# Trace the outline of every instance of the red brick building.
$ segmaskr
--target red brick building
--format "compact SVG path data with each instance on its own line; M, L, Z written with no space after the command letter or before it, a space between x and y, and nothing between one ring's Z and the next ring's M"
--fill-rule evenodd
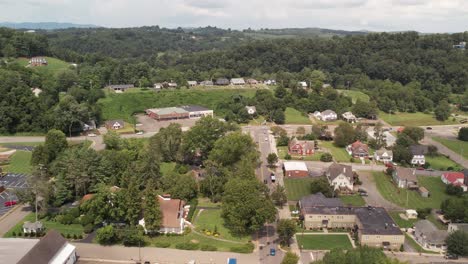
M295 138L294 138L289 142L288 147L288 151L290 155L299 155L303 156L312 155L314 154L314 142L312 141L302 141Z

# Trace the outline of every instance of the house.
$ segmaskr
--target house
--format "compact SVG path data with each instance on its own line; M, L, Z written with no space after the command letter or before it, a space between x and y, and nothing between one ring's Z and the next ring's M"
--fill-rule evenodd
M392 173L392 177L395 184L400 188L417 188L417 178L415 174L415 170L413 169L406 168L400 167L396 167L396 168Z
M164 194L166 195L159 195L157 199L158 199L159 204L162 215L162 222L160 228L157 232L167 234L171 233L174 234L181 234L184 232L185 224L185 218L187 211L184 207L185 207L185 202L179 199L171 199L170 195ZM144 218L139 221L139 225L143 226L145 233L154 232L154 230L146 230Z
M242 78L232 78L230 82L233 85L245 85L245 80Z
M163 84L161 83L154 83L154 89L159 91L160 90L163 88Z
M110 121L106 121L105 125L107 129L118 130L124 128L125 124L123 120L108 120Z
M465 193L468 189L468 188L465 182L465 177L464 173L460 172L445 172L447 173L443 173L441 177L442 182L447 185L450 184L452 185L461 187Z
M118 85L111 85L107 86L107 88L114 91L115 92L124 92L129 89L134 88L134 85L132 84L120 84Z
M247 79L246 83L251 85L255 85L258 84L258 81L254 79Z
M247 106L245 107L247 112L249 115L253 115L256 114L256 107L254 106Z
M197 81L187 81L187 83L189 87L193 87L197 85L198 84Z
M358 140L345 148L349 155L350 155L354 158L368 158L369 156L369 149L367 144L365 144Z
M335 112L331 110L326 110L317 115L317 112L314 113L314 116L320 120L325 121L333 121L337 120L337 116L336 112Z
M189 113L189 118L192 119L210 116L211 117L213 117L214 113L213 110L200 106L196 105L187 105L179 107L181 108Z
M42 89L35 87L36 88L31 88L31 92L36 96L34 97L40 97L38 96L42 93Z
M333 186L334 190L338 190L346 192L353 192L353 183L354 183L352 167L348 165L344 165L336 163L333 163L327 170L325 174L327 178L330 185Z
M307 167L305 163L304 162L294 161L287 161L283 163L283 165L284 175L288 177L305 177L309 176L309 172Z
M425 154L427 154L428 150L428 146L422 145L411 145L410 147L410 151L412 155L411 165L417 165L421 166L425 164Z
M425 187L422 186L418 188L418 191L422 197L427 198L429 197L430 193Z
M73 264L77 262L76 247L69 243L55 230L50 230L43 238L39 239L4 238L0 239L0 261L4 260L7 261L2 263L33 264L45 263L54 264Z
M351 123L355 123L357 120L356 116L351 112L346 112L342 114L342 118L347 122Z
M405 216L409 219L417 219L418 214L416 210L412 209L407 209L405 212Z
M288 153L291 155L297 155L304 156L313 155L314 153L314 142L312 141L303 140L299 140L295 137L289 142L288 147Z
M298 85L300 88L307 89L308 87L307 82L303 81L299 82L298 81Z
M267 85L276 85L276 80L270 79L269 80L265 80L263 83Z
M393 160L393 152L384 148L382 148L374 152L374 160L382 162L386 164L387 163L391 163Z
M22 227L23 231L23 233L27 233L28 234L32 233L36 233L40 232L44 230L43 224L39 221L33 222L25 221L27 222L24 222Z
M0 162L8 162L13 154L16 153L16 150L14 149L6 151L3 152L0 152Z
M462 231L468 233L468 223L449 223L448 226L448 232L449 234L456 231Z
M174 89L178 87L176 86L178 86L176 82L170 81L172 82L165 82L163 83L163 87L171 89Z
M466 46L466 42L459 42L459 44L453 45L454 50L455 49L458 49L465 50Z
M218 78L215 83L216 85L225 86L230 84L228 83L230 83L228 79L224 78Z
M214 85L212 81L210 80L204 80L206 81L202 81L200 84L200 85L205 86L213 86Z
M29 61L29 65L32 66L44 66L48 65L48 63L46 59L47 58L41 57L32 57Z
M378 207L355 207L343 206L338 198L326 198L322 195L316 194L312 196L304 197L299 203L301 217L304 221L304 225L305 229L340 228L352 229L356 234L361 245L366 245L372 247L391 249L399 249L404 242L405 236L384 208Z
M416 222L414 232L414 238L417 243L426 249L440 251L446 251L446 245L445 241L448 236L448 232L445 230L440 230L433 224L428 220L421 220Z

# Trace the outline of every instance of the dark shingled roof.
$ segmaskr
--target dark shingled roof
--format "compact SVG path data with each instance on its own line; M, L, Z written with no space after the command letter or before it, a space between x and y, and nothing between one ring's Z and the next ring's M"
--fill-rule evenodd
M356 215L362 225L362 229L361 230L362 234L377 235L377 234L386 235L401 235L402 233L400 229L393 220L384 208L378 207L356 207L353 208Z
M339 198L329 198L325 197L322 193L318 193L314 194L302 197L300 200L301 209L305 210L307 214L310 208L311 211L315 207L321 207L325 206L334 207L338 207L343 206L343 204Z
M413 155L425 155L428 151L428 146L420 145L411 145L410 147L410 151L412 154Z
M51 230L17 263L20 264L30 264L49 263L52 259L62 248L67 242L57 231Z

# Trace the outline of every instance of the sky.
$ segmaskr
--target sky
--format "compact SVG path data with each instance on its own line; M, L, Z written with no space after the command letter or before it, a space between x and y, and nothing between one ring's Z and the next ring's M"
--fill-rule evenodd
M349 30L394 31L414 30L427 33L440 32L460 32L468 30L468 0L0 0L0 22L68 22L82 24L92 24L108 27L128 27L156 25L172 28L181 27L216 26L221 28L242 29L278 28L295 27L314 27Z

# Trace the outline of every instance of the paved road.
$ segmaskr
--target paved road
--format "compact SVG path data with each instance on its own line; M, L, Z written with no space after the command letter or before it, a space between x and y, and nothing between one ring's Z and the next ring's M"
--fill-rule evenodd
M18 206L6 214L1 217L0 218L0 237L3 237L7 231L11 229L13 227L20 221L28 214L31 212L29 206L22 205L18 205Z
M215 252L191 251L162 248L155 248L148 247L142 248L140 252L142 261L150 261L151 263L168 264L185 264L191 260L195 260L197 264L212 264L225 264L228 257L229 258L236 258L239 263L258 263L258 256L256 253L244 254L225 252ZM116 264L121 261L130 261L139 259L139 251L138 247L108 246L101 246L96 244L80 243L71 243L77 247L77 254L81 257L87 259L104 260L114 260Z
M383 198L379 191L378 191L373 178L372 174L369 172L364 172L364 171L359 173L359 179L360 179L362 183L362 187L366 189L368 195L367 197L363 197L367 205L369 205L377 207L383 207L387 209L388 210L400 210L404 209L390 202Z
M454 161L466 168L468 168L468 160L466 159L458 153L457 153L446 147L442 144L436 141L431 138L426 136L423 143L427 145L433 145L437 147L439 152L445 155L447 155ZM465 153L468 153L468 149L464 149ZM460 151L462 151L461 148Z

